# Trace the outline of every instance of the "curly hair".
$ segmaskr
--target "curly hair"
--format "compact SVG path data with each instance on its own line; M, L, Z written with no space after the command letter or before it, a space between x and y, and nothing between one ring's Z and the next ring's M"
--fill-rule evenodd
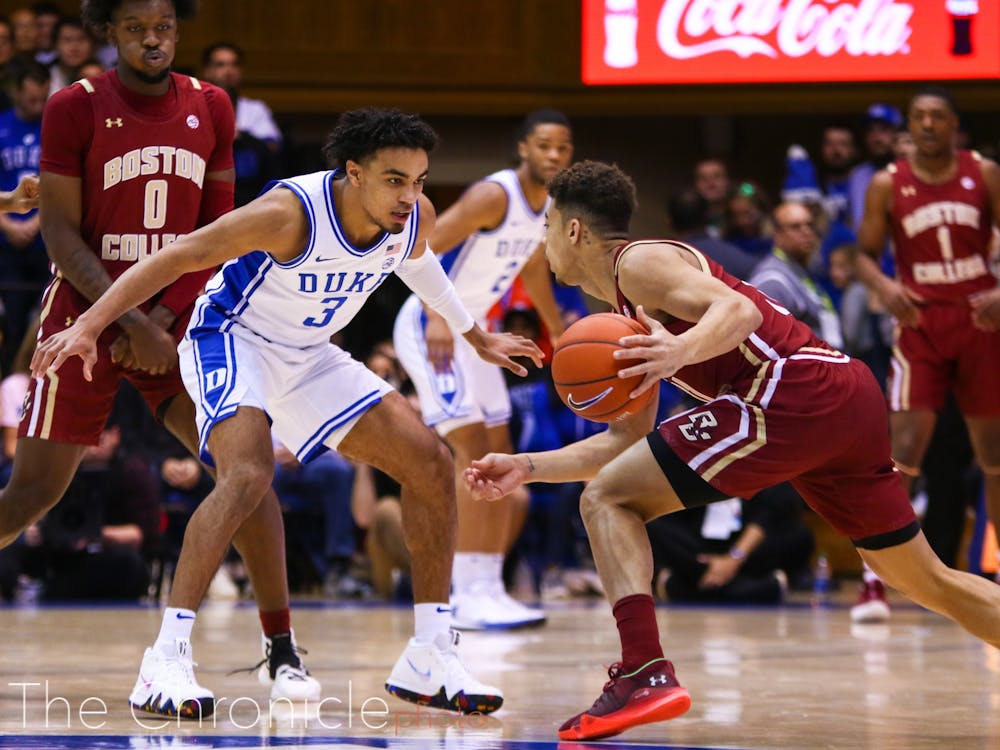
M114 12L122 5L125 0L82 0L81 17L86 24L96 30L103 31L108 24L112 23ZM172 0L177 19L184 20L192 18L197 10L197 0Z
M637 207L636 188L631 178L616 165L593 161L581 161L558 173L549 183L548 190L555 206L565 218L582 218L601 236L628 233L631 217Z
M331 167L344 167L349 160L360 164L374 156L377 151L386 148L422 149L430 154L438 144L439 138L433 129L417 115L405 113L397 109L365 108L343 113L321 150Z

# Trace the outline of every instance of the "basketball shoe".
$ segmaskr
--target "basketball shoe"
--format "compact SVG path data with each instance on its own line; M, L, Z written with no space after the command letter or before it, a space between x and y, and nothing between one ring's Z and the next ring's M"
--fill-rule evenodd
M502 692L497 688L483 684L471 676L459 659L457 648L459 640L459 633L453 630L438 635L432 643L422 644L412 638L398 660L385 684L386 690L391 694L402 699L419 705L465 713L490 713L500 708L503 702Z
M547 617L541 610L529 608L509 596L504 587L502 581L474 583L468 590L453 593L450 599L450 605L452 609L452 626L460 630L503 630L542 625Z
M261 635L265 658L259 663L258 679L262 685L271 687L270 696L271 700L286 699L294 701L305 700L319 700L321 692L321 685L306 669L299 655L304 652L296 645L293 632L270 637Z
M214 694L198 684L194 675L191 644L188 638L176 638L172 649L166 651L155 645L145 650L138 678L129 699L133 709L166 716L198 719L210 717L214 711Z
M691 702L689 692L678 684L671 661L659 658L629 674L624 674L621 662L609 667L609 680L605 685L602 693L590 708L566 721L558 731L559 738L565 740L590 740L612 736L634 726L673 719L685 713L690 707Z
M881 623L889 620L891 613L882 581L876 579L869 582L862 581L859 591L857 602L851 607L850 616L853 623Z

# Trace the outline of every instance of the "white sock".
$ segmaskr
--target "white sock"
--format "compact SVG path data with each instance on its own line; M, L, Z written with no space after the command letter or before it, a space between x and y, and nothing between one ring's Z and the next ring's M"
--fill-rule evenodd
M493 584L498 583L503 587L503 569L504 555L501 553L483 553L481 556L481 570L482 580L488 583Z
M160 630L154 646L167 653L173 653L175 646L175 639L180 638L190 639L196 615L194 611L181 608L167 607L164 612Z
M863 583L870 584L880 580L878 576L874 572L865 562L863 565L862 575Z
M455 593L466 593L479 579L479 554L468 552L455 552L453 563L452 588Z
M414 633L414 639L418 642L423 644L432 643L437 635L448 632L451 621L451 609L447 602L443 603L435 603L419 603L414 605L415 624Z

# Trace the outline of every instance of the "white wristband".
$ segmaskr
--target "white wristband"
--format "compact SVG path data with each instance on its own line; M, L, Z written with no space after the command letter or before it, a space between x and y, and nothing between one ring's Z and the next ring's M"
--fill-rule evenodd
M420 257L408 259L397 268L396 274L423 302L442 316L451 328L460 334L466 333L474 327L475 321L459 298L452 283L443 270L436 256L428 246Z

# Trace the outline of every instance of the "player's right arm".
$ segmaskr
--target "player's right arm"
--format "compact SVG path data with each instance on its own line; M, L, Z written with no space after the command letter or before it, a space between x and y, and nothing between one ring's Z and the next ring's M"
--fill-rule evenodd
M625 419L611 423L608 430L555 450L536 453L506 454L490 453L479 460L475 460L464 470L464 482L475 500L500 500L521 485L530 482L558 483L591 480L608 463L652 430L657 410L658 397L654 397L642 411Z
M507 209L506 193L500 184L490 181L480 181L469 187L458 200L438 217L428 241L429 246L437 253L445 253L466 240L470 236L477 231L496 228L502 221ZM441 315L424 305L426 318L425 339L429 361L439 369L447 366L453 355L454 340L453 333Z
M287 262L300 255L308 240L309 224L300 201L290 190L279 188L270 191L243 207L224 215L214 222L178 239L161 251L128 269L107 290L71 327L50 337L38 346L32 360L32 373L40 377L49 367L56 368L72 355L84 358L84 375L89 381L96 358L96 339L105 328L127 311L144 302L184 274L218 266L227 261L259 248L266 248L278 261Z
M892 204L892 177L888 171L882 170L875 174L866 194L864 215L858 230L858 243L860 250L855 257L857 276L865 285L903 325L915 327L919 322L919 310L915 304L924 301L920 295L908 289L901 283L883 273L879 263L889 232L889 220Z

